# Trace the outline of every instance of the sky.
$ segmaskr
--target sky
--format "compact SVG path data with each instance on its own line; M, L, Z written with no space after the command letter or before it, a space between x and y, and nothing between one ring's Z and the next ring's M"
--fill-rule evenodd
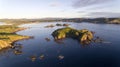
M74 18L91 17L120 17L120 0L0 0L0 18L15 18L13 19L22 18Z

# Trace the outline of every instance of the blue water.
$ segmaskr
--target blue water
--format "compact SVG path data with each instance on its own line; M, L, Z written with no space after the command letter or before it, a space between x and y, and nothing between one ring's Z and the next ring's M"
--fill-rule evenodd
M15 50L11 49L7 49L3 51L0 51L0 67L120 67L120 25L110 24L101 24L83 23L64 22L44 22L46 23L28 24L23 25L20 27L29 27L29 29L22 31L16 33L18 34L31 36L35 36L34 37L33 39L25 40L20 41L16 42L22 45L22 48L20 49L22 52L23 53L19 55L15 55L13 51ZM92 43L88 45L83 45L81 44L77 41L73 39L67 38L59 42L59 43L54 41L54 39L51 35L51 33L55 30L59 28L63 28L62 26L60 27L56 27L58 26L51 28L44 28L44 26L52 24L54 25L57 23L65 23L72 24L69 26L78 29L88 29L95 32L95 36L98 36L108 43ZM31 60L30 56L32 56L34 55L36 56L36 60L34 61ZM64 56L64 58L60 60L58 57L59 55ZM42 55L44 55L44 59L42 59L38 58ZM50 38L50 41L46 41L45 38Z

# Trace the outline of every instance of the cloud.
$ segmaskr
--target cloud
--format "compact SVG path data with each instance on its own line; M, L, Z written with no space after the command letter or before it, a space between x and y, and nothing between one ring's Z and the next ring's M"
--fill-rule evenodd
M51 7L55 7L60 6L60 3L58 2L54 2L50 4Z
M107 12L92 12L90 13L89 13L85 16L94 17L120 17L120 13Z
M77 13L87 13L87 11L77 11Z
M102 4L113 1L115 0L75 0L75 2L73 2L72 7L76 8L87 7L89 6Z

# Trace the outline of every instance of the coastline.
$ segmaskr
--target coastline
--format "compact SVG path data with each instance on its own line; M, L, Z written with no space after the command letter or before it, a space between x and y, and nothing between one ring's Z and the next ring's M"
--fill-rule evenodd
M12 42L11 44L12 46L15 42L23 40L27 40L33 38L32 36L25 36L25 38L19 39ZM20 27L18 27L22 29L20 29L15 31L14 33L21 31L28 29L29 28ZM24 35L16 34L22 36L24 37Z
M15 29L17 30L15 30L11 33L16 35L11 36L7 36L11 39L9 40L2 40L1 38L0 43L0 51L2 51L4 49L9 48L15 45L13 44L18 41L29 39L34 38L32 36L28 36L16 34L16 32L21 31L28 29L29 28L26 28L17 26L15 27L19 27Z

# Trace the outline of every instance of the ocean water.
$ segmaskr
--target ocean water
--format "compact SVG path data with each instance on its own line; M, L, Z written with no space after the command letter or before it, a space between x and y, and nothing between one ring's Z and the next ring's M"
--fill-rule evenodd
M42 23L21 25L21 27L27 27L28 29L21 31L17 32L17 34L24 35L33 36L34 38L26 40L24 40L16 42L16 44L18 44L22 46L21 48L11 49L7 49L3 51L0 51L0 67L120 67L120 25L110 24L102 24L84 23L65 22L44 22ZM95 36L99 36L101 38L106 42L102 43L96 43L92 42L88 45L84 45L77 41L77 40L69 38L65 38L65 39L58 42L55 41L51 34L52 34L53 31L59 28L63 28L63 26L56 26L52 28L46 28L44 27L51 24L55 25L58 23L64 24L65 23L70 24L70 27L77 29L87 29L95 32ZM21 54L15 54L14 51L17 50L21 51ZM50 39L50 41L46 41L45 37ZM36 59L34 59L32 61L32 57Z

